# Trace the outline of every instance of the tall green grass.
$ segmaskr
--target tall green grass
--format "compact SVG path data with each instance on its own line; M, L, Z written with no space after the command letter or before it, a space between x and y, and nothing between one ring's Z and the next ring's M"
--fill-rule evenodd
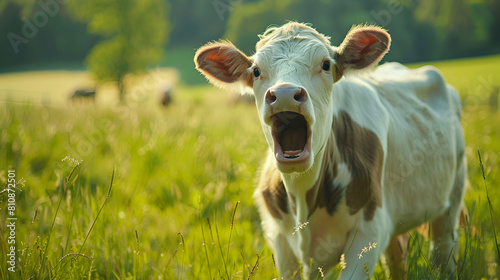
M7 271L6 194L0 194L0 279L188 279L270 279L278 277L272 253L264 241L257 211L252 199L255 177L267 148L254 107L246 104L228 105L229 95L207 86L178 88L172 107L160 108L151 100L124 107L102 104L79 104L64 106L0 102L0 184L5 185L8 169L16 169L16 179L25 181L17 193L16 228L17 264L15 274ZM498 245L494 238L500 225L499 210L500 113L489 112L485 97L489 88L500 82L498 74L491 70L491 64L498 64L499 57L485 59L446 62L438 65L445 75L470 102L465 102L463 120L466 137L470 187L465 200L470 213L468 222L460 229L461 237L458 258L451 260L457 264L457 279L498 279ZM409 279L439 279L439 273L432 262L430 240L412 230L409 245ZM374 274L374 279L391 279L382 261ZM481 165L477 154L478 148L481 152Z

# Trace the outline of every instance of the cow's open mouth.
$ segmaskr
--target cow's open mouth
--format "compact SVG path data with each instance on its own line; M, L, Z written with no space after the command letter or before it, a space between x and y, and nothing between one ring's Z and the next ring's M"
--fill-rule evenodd
M271 116L272 129L272 133L274 144L274 151L276 159L280 162L289 163L294 163L306 160L310 154L310 143L311 135L309 126L304 116L298 113L292 112L281 112Z

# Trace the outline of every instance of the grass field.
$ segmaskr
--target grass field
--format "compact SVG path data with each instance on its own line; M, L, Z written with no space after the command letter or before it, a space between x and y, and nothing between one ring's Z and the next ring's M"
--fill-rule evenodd
M67 103L67 94L74 85L88 83L89 76L82 72L43 72L0 75L0 182L5 188L13 169L18 183L13 216L9 214L8 191L0 194L0 279L270 279L278 277L271 251L264 242L257 212L252 199L255 175L267 149L254 106L246 104L228 105L229 95L210 86L178 86L172 107L159 108L149 83L138 81L150 98L134 98L128 106L111 105L114 97L109 89L101 92L96 105ZM470 186L466 198L473 228L462 228L457 266L457 279L498 279L499 248L494 235L500 233L500 112L490 112L487 100L494 86L500 86L500 56L482 58L432 63L441 69L448 81L457 88L464 100L463 126L466 136ZM438 275L430 260L429 240L412 230L409 259L409 279L437 279ZM9 237L13 231L15 235L15 272L8 271ZM382 263L376 268L375 279L390 279L387 271ZM14 231L7 225L11 217L17 218ZM485 180L478 160L478 150L481 154Z

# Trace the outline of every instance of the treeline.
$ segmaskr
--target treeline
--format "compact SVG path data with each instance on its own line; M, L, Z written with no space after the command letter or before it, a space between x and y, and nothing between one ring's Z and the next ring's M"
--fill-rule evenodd
M255 34L260 33L271 23L281 24L287 20L294 20L311 23L318 30L332 36L332 44L339 45L352 24L376 24L389 30L393 40L391 50L385 59L406 62L413 62L490 54L499 52L500 16L500 0L479 0L475 1L463 0L361 0L339 1L315 0L285 0L281 1L263 0L258 2L243 4L235 7L229 21L226 34L228 38L236 43L247 51L252 50L256 40Z
M339 44L353 24L376 24L388 29L393 38L392 48L386 59L404 62L413 62L493 54L500 52L500 0L354 0L347 1L317 0L178 0L169 2L170 9L167 14L171 29L165 51L168 63L169 50L185 49L192 51L207 41L225 38L232 40L241 49L251 54L258 39L257 34L261 33L270 25L280 25L289 20L293 20L310 23L321 32L332 36L333 44ZM85 24L74 20L66 8L67 0L4 0L0 5L0 72L50 68L81 69L85 67L85 59L94 45L106 37L101 35L92 35ZM189 51L186 56L173 58L178 63L189 64L187 68L192 68L192 58L188 57Z

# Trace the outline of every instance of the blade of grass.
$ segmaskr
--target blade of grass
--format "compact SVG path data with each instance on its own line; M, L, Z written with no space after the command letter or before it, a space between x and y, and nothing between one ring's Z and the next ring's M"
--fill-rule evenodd
M185 243L184 238L182 234L182 233L179 232L178 235L181 237L183 249L183 256L181 262L181 273L180 280L182 280L182 278L184 270L184 265L185 249Z
M471 229L473 216L474 214L475 202L474 200L472 206L468 219L466 216L465 219L467 219L464 224L465 228L465 246L462 264L457 268L460 270L459 273L456 273L457 277L457 279L461 279L460 277L462 276L465 270L465 265L471 244L471 240L472 236Z
M497 238L494 222L493 212L493 208L490 199L489 195L486 181L485 177L484 168L482 161L481 156L479 149L478 150L478 156L481 169L482 173L483 180L486 192L487 201L488 201L490 215L494 238L495 240L495 244L497 256L497 262L500 262L500 251L499 244Z
M134 279L137 279L138 277L138 266L137 261L138 263L137 256L139 253L139 239L137 230L135 230L136 246L136 248L133 253L133 271Z
M209 228L210 235L211 237L212 245L215 245L214 238L213 239L213 234L210 222L209 217L207 217L207 221Z
M72 199L73 203L73 208L70 220L67 231L66 241L65 250L64 252L67 252L68 250L71 233L72 228L74 219L74 216L77 208L74 204L78 201L79 189L80 188L76 187L74 193L75 191L75 197L76 198Z
M38 214L38 212L35 208L34 215L32 220L32 224L34 224L35 221Z
M218 230L218 229L215 217L216 213L214 213L214 220L215 228L218 244L218 245L223 262L224 268L226 273L227 279L230 279L228 269L227 271L227 266L226 261L224 257L222 249L219 235Z
M108 190L107 195L105 199L98 212L96 217L92 223L92 224L88 232L78 253L81 254L83 249L90 234L101 212L109 198L112 188L114 176L115 168L113 168L110 183Z
M245 257L243 253L243 251L241 251L240 254L242 258L242 270L243 274L242 275L242 279L244 279L246 274L246 270L249 269L249 265L248 262Z
M252 275L256 268L258 268L259 260L260 257L257 253L256 257L257 255L257 259L252 269L249 274L248 278L246 279L250 280Z
M87 259L91 259L89 257L83 254L77 253L69 253L60 258L58 262L57 262L53 268L54 269L60 265L61 263L61 268L58 269L55 278L57 279L60 272L62 272L65 265L66 264L62 264L63 261L67 259L66 258L73 256L76 258L77 257L83 257Z
M176 255L178 251L177 249L176 249L171 256L166 265L163 271L164 278L167 279L166 275L165 274L171 262Z
M37 245L40 240L40 238L39 236L33 245L31 249L31 252L29 253L33 254L34 249L38 247L38 245ZM31 275L31 277L33 277L35 268L35 265L33 265L31 271L29 275ZM42 254L38 254L38 256L39 258L34 260L33 263L37 263L40 259L39 259L41 255ZM36 252L35 250L35 255L37 255Z
M94 256L92 252L91 262L88 274L88 279L93 279L91 278L93 263L94 265Z
M112 187L114 176L114 167L113 169L111 179L106 198L104 202L101 206L96 217L93 222L91 226L78 253L72 253L68 254L62 257L60 261L64 259L65 257L70 256L74 256L74 258L70 260L73 261L79 256L83 256L89 259L88 257L83 254L82 253L83 248L99 216L103 208L110 196L110 194ZM62 266L56 273L56 278L60 271L62 271ZM74 211L76 207L73 208L72 219L70 220L73 220ZM71 176L67 178L66 184L68 183ZM60 262L59 262L53 267L55 268ZM69 232L68 234L68 240L69 238ZM72 223L71 221L70 226ZM72 182L75 183L75 181Z
M210 280L212 280L212 274L209 257L208 254L206 239L205 238L201 214L201 210L200 212L201 206L201 197L199 197L199 206L198 211L200 219L200 224L202 235L203 241L203 245L207 262L207 264L209 272Z
M61 191L60 196L51 226L50 230L49 231L45 248L43 252L41 262L42 260L41 268L40 266L41 271L41 273L39 269L39 277L42 277L43 274L45 269L46 253L47 252L51 237L51 235L57 216L63 197L63 190L66 189L66 186L77 167L81 167L79 163L75 165L70 174L67 178L63 188L61 188Z
M237 208L238 205L240 201L237 201L237 202L234 208L232 216L231 225L230 229L228 245L226 257L229 258L229 251L231 242L231 238L234 224L234 219Z

